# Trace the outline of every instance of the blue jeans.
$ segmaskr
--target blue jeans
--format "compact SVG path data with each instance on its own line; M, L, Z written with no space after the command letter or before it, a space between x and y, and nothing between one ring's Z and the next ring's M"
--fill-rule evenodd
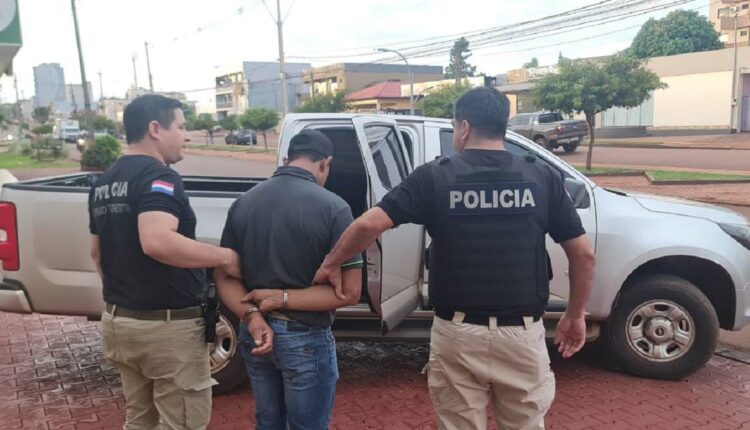
M274 331L273 352L264 356L256 356L251 354L254 343L245 326L241 326L239 340L240 350L249 374L256 401L256 429L261 430L293 430L320 430L327 429L332 415L338 371L334 338L329 328L310 327L300 323L269 319L269 324Z

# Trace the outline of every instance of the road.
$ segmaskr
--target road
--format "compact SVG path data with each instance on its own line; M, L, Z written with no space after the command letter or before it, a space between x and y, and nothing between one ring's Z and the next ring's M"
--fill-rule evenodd
M275 169L275 162L271 161L263 161L249 160L221 157L190 154L186 154L184 159L180 162L172 166L176 170L182 175L215 176L250 177L270 177Z
M598 147L594 149L593 164L605 164L609 165L670 167L713 170L743 171L750 172L750 151L744 150L681 149L662 149L607 147ZM586 163L587 148L581 147L578 151L572 154L567 154L557 149L554 153L571 164L582 165Z

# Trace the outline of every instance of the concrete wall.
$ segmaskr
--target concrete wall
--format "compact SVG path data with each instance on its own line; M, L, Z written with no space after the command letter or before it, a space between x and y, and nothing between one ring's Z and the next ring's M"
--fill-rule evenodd
M707 128L726 128L730 127L731 103L731 93L732 71L727 71L677 76L663 77L662 81L668 85L667 89L657 91L654 95L654 127Z

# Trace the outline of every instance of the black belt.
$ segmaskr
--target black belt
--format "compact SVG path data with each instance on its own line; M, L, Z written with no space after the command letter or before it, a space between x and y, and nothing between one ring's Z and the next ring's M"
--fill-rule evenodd
M179 309L140 310L134 310L125 308L106 303L106 311L110 313L114 316L118 316L143 320L159 320L163 321L174 320L183 320L203 317L203 307L197 306Z
M466 312L462 321L465 323L488 326L490 317L494 316L497 320L497 326L525 326L523 316L515 316L485 315ZM435 311L435 315L444 320L452 321L456 311L436 309ZM534 316L532 321L536 322L540 320L540 316Z

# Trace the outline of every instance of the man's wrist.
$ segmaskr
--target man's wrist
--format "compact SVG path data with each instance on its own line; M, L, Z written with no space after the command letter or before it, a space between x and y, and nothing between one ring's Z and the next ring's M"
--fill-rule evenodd
M585 312L584 310L580 311L571 311L569 308L564 314L565 318L576 320L581 319L585 319Z
M253 306L249 308L243 313L242 319L243 321L248 322L252 319L255 314L260 315L262 318L262 314L260 308L256 306Z

